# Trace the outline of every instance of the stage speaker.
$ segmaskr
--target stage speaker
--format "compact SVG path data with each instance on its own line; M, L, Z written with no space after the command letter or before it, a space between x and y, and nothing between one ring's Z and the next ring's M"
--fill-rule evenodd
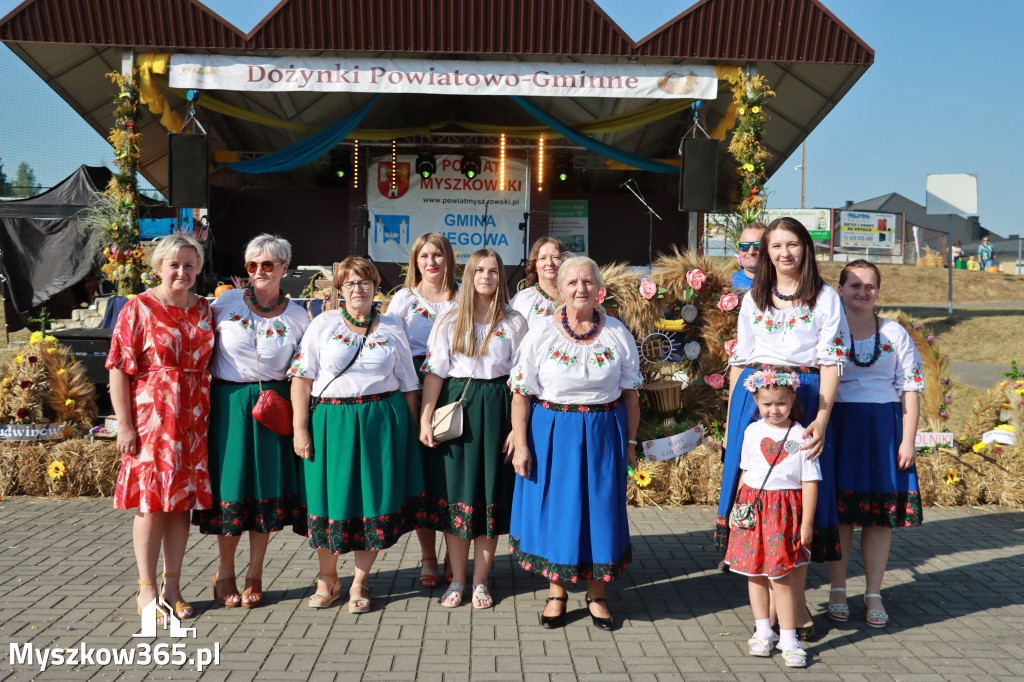
M697 211L710 212L716 209L718 141L713 139L685 138L682 145L682 166L680 176L679 211Z
M206 136L199 134L168 134L169 205L173 207L192 208L207 208L209 192L208 171L208 145Z

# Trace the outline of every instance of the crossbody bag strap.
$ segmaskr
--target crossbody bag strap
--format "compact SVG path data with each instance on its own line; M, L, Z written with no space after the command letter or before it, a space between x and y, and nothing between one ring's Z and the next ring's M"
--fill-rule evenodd
M470 376L459 398L456 402L456 404L461 404L463 401L468 391L470 385L475 375L480 360L479 347L477 351L477 356Z
M778 461L784 449L790 432L792 428L793 423L792 421L784 436L780 444L779 449L766 474L765 478L755 496L753 506L760 512L760 498L771 472Z
M358 358L365 343L365 339L371 331L370 327L367 326L366 333L360 336L360 341L356 352L351 359L341 371L336 374L326 386L322 389L320 394L317 398L317 403L323 396L323 395L333 382L345 373L355 362ZM372 326L376 325L379 319L377 315Z
M411 287L410 292L419 302L423 306L427 309L431 316L436 317L437 313L436 309L434 308L434 304L429 301L419 292L417 287Z

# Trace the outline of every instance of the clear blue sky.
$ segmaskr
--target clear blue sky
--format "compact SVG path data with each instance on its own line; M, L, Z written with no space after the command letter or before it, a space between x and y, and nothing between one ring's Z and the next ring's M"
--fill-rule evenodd
M982 226L1004 236L1024 233L1020 211L1013 208L1020 189L1015 187L1024 144L1016 123L1024 110L1024 95L1015 75L1020 61L1019 30L1024 24L1024 3L1017 0L969 2L946 0L825 0L825 5L876 51L876 62L807 139L807 206L840 208L846 200L859 201L895 191L924 204L927 173L977 173L979 177L979 209ZM109 163L112 156L102 140L5 47L0 48L0 153L9 179L22 159L31 163L43 185L57 181L81 163ZM597 0L607 13L635 39L650 33L691 4L683 0ZM799 149L768 182L770 206L783 209L800 206ZM279 0L207 0L210 7L244 31L252 29ZM0 17L15 8L21 0L0 0Z

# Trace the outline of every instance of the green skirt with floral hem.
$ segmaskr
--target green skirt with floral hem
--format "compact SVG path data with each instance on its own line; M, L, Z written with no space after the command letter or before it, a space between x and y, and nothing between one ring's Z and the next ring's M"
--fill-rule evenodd
M463 435L424 452L424 468L428 495L425 526L466 539L482 536L493 537L508 533L515 476L511 463L506 463L502 449L511 430L511 395L505 376L489 380L474 379L463 402ZM445 405L457 401L465 386L466 378L453 377L445 380L437 405Z
M193 511L192 523L198 526L201 533L236 536L248 531L273 532L290 525L295 533L306 535L306 511L301 492L302 485L300 460L293 452L292 437L279 435L256 421L251 413L260 392L259 384L234 383L215 380L211 386L211 408L208 438L208 463L214 504L210 510ZM263 381L263 389L273 389L287 399L290 391L288 381Z
M414 529L417 515L422 514L425 495L418 430L402 393L395 391L383 399L354 404L318 404L310 420L310 433L314 452L311 460L303 460L309 543L315 549L325 549L337 554L358 550L378 550L390 547L405 533Z

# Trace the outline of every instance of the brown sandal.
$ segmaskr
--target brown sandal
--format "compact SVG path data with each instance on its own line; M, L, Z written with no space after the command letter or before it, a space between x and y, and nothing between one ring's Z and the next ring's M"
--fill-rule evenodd
M212 594L213 598L217 603L226 608L237 608L241 605L240 601L237 602L233 601L229 602L224 598L219 597L217 593L217 585L221 582L230 582L233 589L232 594L237 594L237 589L234 576L227 578L218 578L218 573L214 573L212 579Z
M250 609L260 606L263 600L263 595L262 582L260 578L246 578L245 584L245 588L241 594L241 608ZM246 597L251 598L247 603Z

